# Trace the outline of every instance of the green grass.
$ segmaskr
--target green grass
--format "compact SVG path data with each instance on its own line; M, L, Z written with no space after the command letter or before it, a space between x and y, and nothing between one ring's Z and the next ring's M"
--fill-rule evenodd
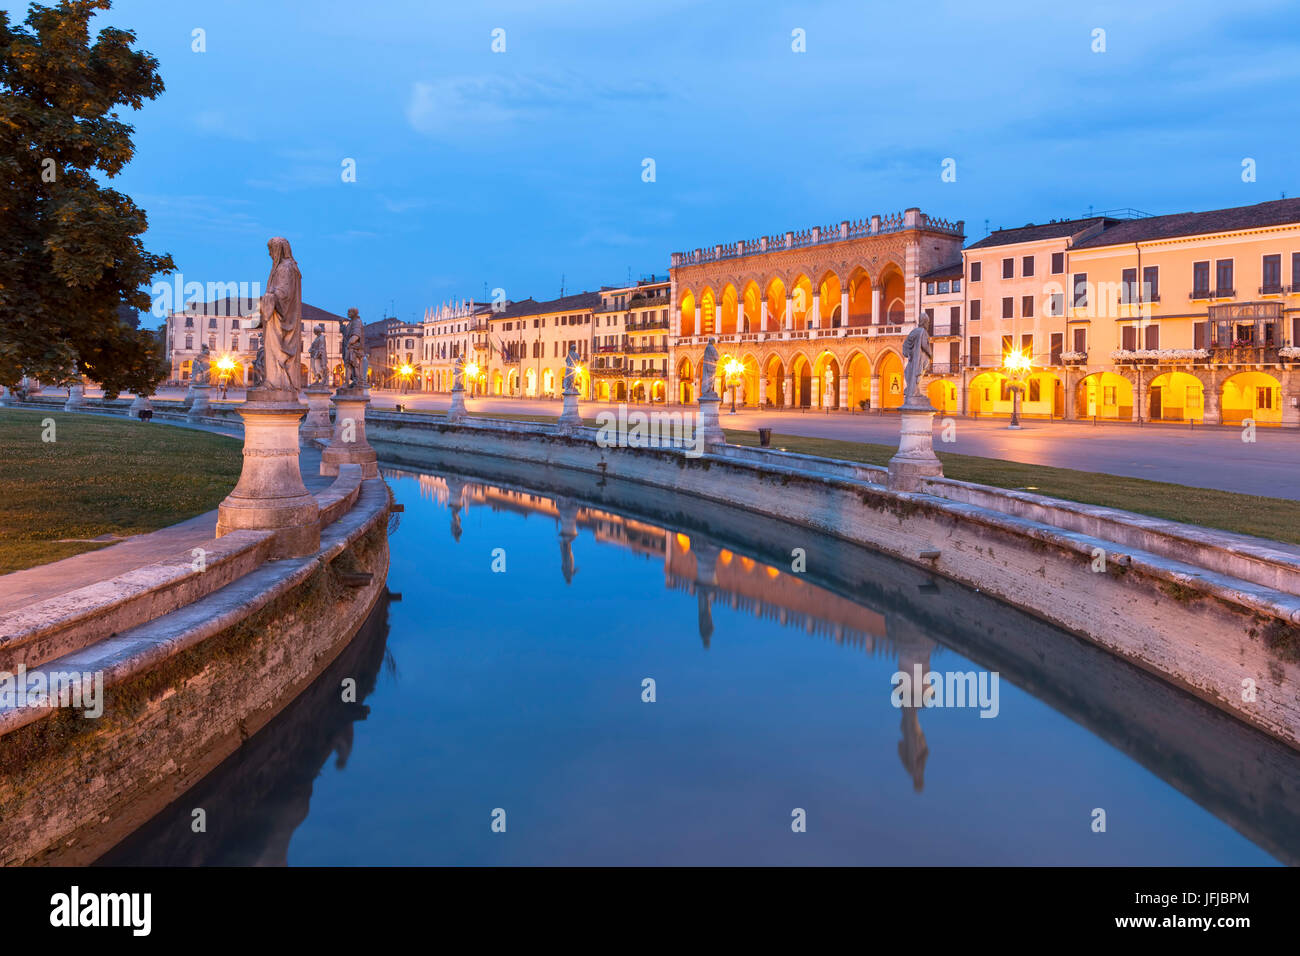
M60 541L150 532L215 508L236 484L242 464L241 440L226 436L123 419L57 412L0 409L0 568L0 575L106 546L110 542ZM42 441L45 419L53 419L55 442Z
M1009 489L1022 489L1066 500L1121 509L1145 515L1292 543L1300 544L1300 501L1263 497L1140 479L949 453L936 452L944 467L945 477ZM771 435L771 446L793 452L884 466L896 451L896 446L779 434ZM757 447L759 439L753 431L726 431L728 442Z

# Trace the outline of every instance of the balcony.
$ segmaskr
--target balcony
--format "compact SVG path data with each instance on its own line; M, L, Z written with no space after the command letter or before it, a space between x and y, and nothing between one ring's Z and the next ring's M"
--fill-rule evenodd
M963 363L960 359L955 362L937 362L932 364L930 371L932 375L952 375L959 374L963 367Z
M656 319L647 321L633 322L625 323L625 331L629 333L636 333L654 331L665 331L669 329L670 323L670 319Z
M629 354L668 354L669 349L667 345L658 345L650 343L631 343L626 346L625 352Z
M957 337L961 336L961 322L936 325L932 334L933 338L950 337Z
M1212 291L1206 288L1194 289L1189 294L1189 300L1210 300L1214 298Z
M1283 295L1287 289L1280 283L1262 285L1259 289L1259 295Z

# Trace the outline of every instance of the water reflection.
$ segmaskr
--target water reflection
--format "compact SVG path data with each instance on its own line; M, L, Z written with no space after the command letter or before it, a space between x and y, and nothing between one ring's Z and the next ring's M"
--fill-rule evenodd
M616 480L500 461L459 462L386 473L407 512L393 541L390 586L406 592L388 645L388 607L380 607L342 656L306 693L189 794L104 859L114 863L1252 863L1300 860L1300 763L1293 752L1104 652L980 594L829 536L813 535L729 503L701 502ZM914 706L890 707L890 674L941 669L999 671L1004 689L1000 719ZM653 671L665 696L651 709L617 687ZM504 804L514 813L509 839L492 839L484 814ZM1087 813L1099 804L1121 825L1110 835L1091 834ZM816 825L790 842L789 807L807 805ZM341 675L358 675L361 704L338 703ZM190 809L208 808L209 834L190 834ZM401 684L379 667L385 655L415 676ZM489 556L497 546L509 555L509 573L489 572ZM806 571L790 571L793 546L803 550ZM646 563L662 568L662 586L648 582ZM693 649L675 642L690 627ZM817 640L791 643L792 631Z

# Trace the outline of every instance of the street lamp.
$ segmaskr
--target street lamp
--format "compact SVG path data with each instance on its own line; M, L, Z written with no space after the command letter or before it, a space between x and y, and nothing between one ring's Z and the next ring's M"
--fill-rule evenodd
M480 368L476 362L471 361L464 366L464 375L471 383L471 394L475 394L475 385L480 374Z
M404 393L409 387L409 381L410 377L414 372L414 368L409 364L403 364L397 369L402 380L402 389Z
M736 390L744 370L744 366L742 362L734 358L729 358L724 366L724 373L732 391L732 406L729 414L736 414Z
M217 361L217 367L220 373L220 385L223 389L223 393L222 397L224 398L224 390L227 386L229 378L236 367L236 363L232 357L228 355L224 355Z
M1021 427L1019 417L1021 395L1024 389L1024 379L1032 367L1032 361L1022 350L1008 353L1004 361L1004 369L1010 380L1010 388L1013 394L1013 407L1012 416L1008 428L1017 430Z

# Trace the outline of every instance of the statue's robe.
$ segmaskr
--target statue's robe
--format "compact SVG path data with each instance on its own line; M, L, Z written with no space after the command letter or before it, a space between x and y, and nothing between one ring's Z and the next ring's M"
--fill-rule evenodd
M274 265L260 304L260 312L265 334L264 338L266 386L297 392L304 386L301 361L302 347L301 308L301 276L295 261L289 256Z

